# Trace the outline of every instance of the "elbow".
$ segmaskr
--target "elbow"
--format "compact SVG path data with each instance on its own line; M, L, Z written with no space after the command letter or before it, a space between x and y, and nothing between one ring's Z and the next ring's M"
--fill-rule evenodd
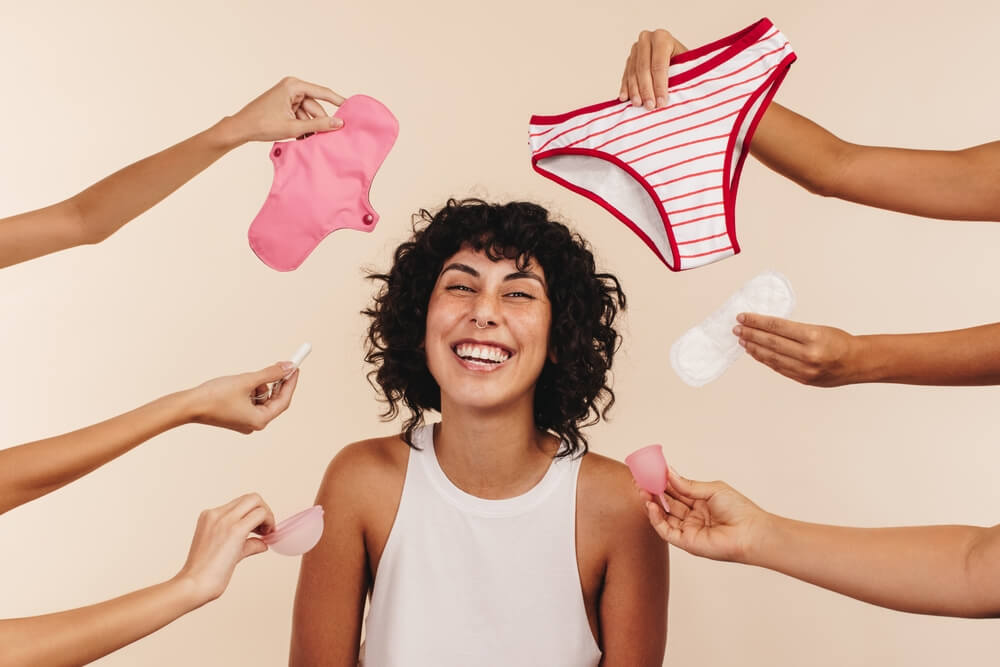
M831 135L816 150L807 168L803 169L797 174L788 174L802 187L812 194L824 197L845 198L848 188L852 160L858 147Z
M997 564L995 554L989 554L997 530L1000 526L990 528L980 529L966 543L963 566L965 587L961 607L955 615L967 618L1000 618L1000 568Z
M835 198L839 197L840 190L836 187L832 179L823 174L811 174L799 181L800 185L811 194L823 197L831 197Z
M110 231L94 224L89 218L84 206L74 197L58 205L63 207L62 217L66 220L71 231L73 246L84 245L95 245L110 237Z

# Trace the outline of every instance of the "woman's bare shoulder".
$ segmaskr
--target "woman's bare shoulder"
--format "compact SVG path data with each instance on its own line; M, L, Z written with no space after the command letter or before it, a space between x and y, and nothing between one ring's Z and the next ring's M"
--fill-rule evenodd
M619 535L623 532L646 531L649 527L629 469L621 462L589 451L582 459L578 482L577 505L579 518L587 525L610 535Z
M317 501L346 502L358 506L377 501L379 497L401 487L405 475L409 449L399 434L367 439L351 443L343 447L330 461L319 490Z

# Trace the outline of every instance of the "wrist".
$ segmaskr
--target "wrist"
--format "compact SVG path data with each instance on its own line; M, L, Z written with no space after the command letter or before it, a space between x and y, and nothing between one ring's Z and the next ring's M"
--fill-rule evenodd
M885 375L887 361L885 357L886 350L880 336L866 335L852 336L851 345L852 349L851 356L854 370L852 383L869 383L883 381Z
M750 522L750 535L739 562L743 564L765 567L769 559L769 554L773 553L775 543L780 542L779 532L783 529L783 524L786 520L782 517L760 510L760 514Z
M178 425L182 424L199 423L204 414L203 401L199 387L195 387L172 394L168 397L175 402Z
M218 597L209 594L191 577L182 572L176 575L165 583L172 591L178 601L185 609L185 613L200 607Z
M246 143L250 140L245 131L241 129L239 123L234 116L225 116L204 132L212 145L223 152L228 152Z

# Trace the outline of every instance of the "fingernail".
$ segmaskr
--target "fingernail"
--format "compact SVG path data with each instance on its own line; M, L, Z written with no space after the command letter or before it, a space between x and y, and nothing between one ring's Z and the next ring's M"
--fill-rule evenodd
M736 319L740 324L745 323L745 314L741 313L739 314L738 314Z
M644 107L648 110L652 110L654 107L654 101L652 100L648 100L644 103Z
M330 121L330 126L333 128L339 128L343 126L345 122L341 119L336 117L332 117Z
M285 362L280 362L279 366L284 370L287 371L291 371L294 366L293 362L287 361L283 361Z
M621 93L618 98L620 102L624 102L628 99L628 95L625 93Z
M633 97L631 100L632 106L637 107L641 105L641 99L637 97Z
M747 343L746 342L744 339L740 338L738 340L738 344L743 347L745 348Z
M740 336L742 331L742 327L738 325L733 327L732 333L737 336Z
M667 101L665 97L657 97L656 100L656 105L659 107L665 107L667 103Z

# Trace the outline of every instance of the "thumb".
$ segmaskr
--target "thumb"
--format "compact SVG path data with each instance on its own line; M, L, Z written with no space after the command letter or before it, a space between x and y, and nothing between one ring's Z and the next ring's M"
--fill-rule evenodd
M244 541L241 557L241 560L247 557L262 553L268 550L268 546L261 540L257 538L249 538Z
M671 483L677 491L688 498L696 500L707 500L719 490L719 483L715 482L704 482L689 480L680 476L672 467L668 467L668 475Z
M286 361L279 362L260 370L250 374L250 378L254 386L277 381L283 378L291 372L292 368L291 362Z
M343 120L334 116L323 116L305 120L297 120L291 121L294 134L298 136L309 133L323 132L340 129L344 124Z

